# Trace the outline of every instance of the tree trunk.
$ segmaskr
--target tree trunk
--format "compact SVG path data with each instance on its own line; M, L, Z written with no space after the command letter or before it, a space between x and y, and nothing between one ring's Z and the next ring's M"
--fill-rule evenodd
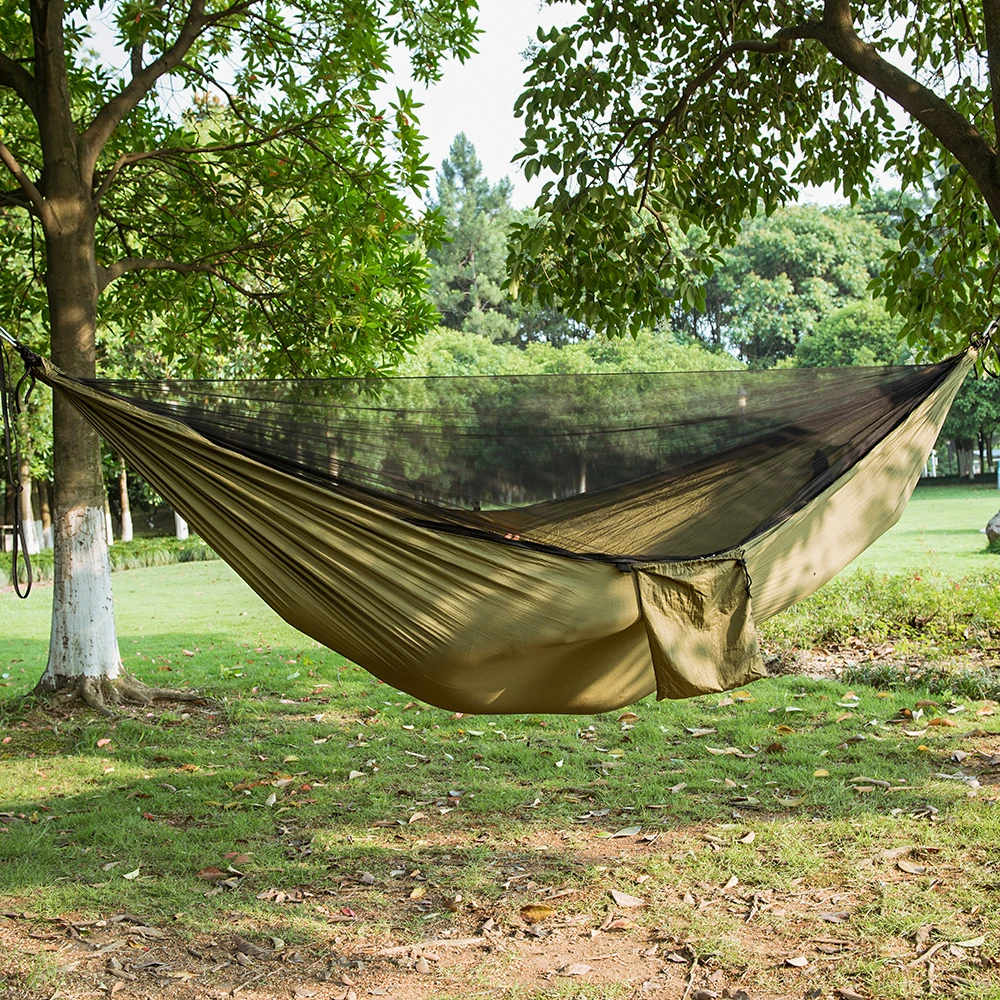
M39 504L42 526L42 535L41 544L44 549L51 549L53 545L53 533L51 511L51 483L43 480L39 482Z
M187 523L180 515L175 512L174 514L175 526L175 535L178 540L185 540L189 538L189 528Z
M120 470L119 481L121 516L121 542L132 542L134 535L128 490L127 470L124 460L122 460Z
M31 501L34 520L35 539L40 551L46 548L43 529L44 529L41 511L41 491L43 484L36 478L32 478L32 490Z
M53 607L49 660L38 687L46 692L69 687L80 692L88 701L102 700L107 683L117 678L121 667L114 621L110 566L104 507L106 500L98 435L61 395L56 394L53 401L54 537ZM51 318L52 355L54 363L74 377L91 378L97 373L95 344L97 285L94 240L94 210L83 183L74 172L75 162L53 171L52 190L48 197L56 222L46 234L47 254L46 282ZM62 186L71 189L63 198L58 196Z
M110 501L107 489L105 489L104 496L104 509L105 527L107 543L110 546L114 544L114 525L113 518L110 506Z
M973 478L973 458L974 454L972 444L972 439L956 439L955 446L957 457L958 473L959 477Z
M17 497L18 510L23 536L24 547L28 555L38 554L39 550L39 545L35 530L35 524L31 501L32 489L32 481L29 459L22 453L18 471L21 490Z

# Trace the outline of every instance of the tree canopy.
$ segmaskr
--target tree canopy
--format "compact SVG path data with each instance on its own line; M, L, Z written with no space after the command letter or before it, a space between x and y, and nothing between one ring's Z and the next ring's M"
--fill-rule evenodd
M410 55L416 80L433 80L445 54L468 55L474 36L473 5L465 0L417 0L385 3L245 0L207 7L204 1L112 4L104 8L114 34L95 52L90 4L8 0L0 4L0 157L13 183L0 194L0 234L24 264L0 277L0 293L47 331L50 305L45 296L46 236L55 224L63 188L82 191L91 211L102 328L120 327L123 337L153 338L190 372L212 357L251 344L257 370L325 373L378 370L433 324L434 313L424 294L425 259L413 239L436 240L407 205L406 190L422 193L429 176L411 95L400 91L391 102L380 96L395 45ZM69 145L75 151L68 163L59 153Z
M867 286L879 273L881 258L890 246L875 222L850 209L793 206L776 210L770 217L759 215L745 224L734 246L720 252L717 265L704 285L704 305L701 309L676 305L670 322L675 330L690 333L706 344L729 349L753 366L768 366L793 354L802 338L811 335L821 321L839 308L870 297ZM699 241L701 234L690 233L688 240Z
M801 186L831 183L851 201L870 195L881 169L897 173L905 190L931 189L933 203L900 206L898 244L874 283L910 343L937 354L958 348L1000 310L997 276L1000 257L1000 170L996 149L999 110L992 97L1000 78L1000 4L898 3L889 0L853 5L845 0L720 7L704 0L589 1L575 23L539 33L518 110L526 123L521 158L527 176L547 176L534 219L517 227L510 257L513 288L602 329L632 332L668 314L672 300L704 308L707 282L718 262L718 248L732 245L745 220L795 199Z
M531 213L515 209L511 201L513 186L506 177L493 185L485 176L474 146L463 133L455 138L436 178L436 197L427 204L438 215L444 231L441 245L429 247L431 299L440 313L443 327L488 336L492 341L516 344L523 347L534 342L562 345L590 336L591 331L553 308L521 303L505 288L507 240L514 221L530 218Z
M0 235L23 264L0 275L0 291L25 319L10 325L46 338L54 362L74 377L94 377L98 366L98 323L115 334L115 366L131 355L126 342L152 336L163 356L200 375L223 354L244 357L253 373L372 374L391 366L436 317L426 295L426 261L419 244L434 241L408 206L407 190L422 194L428 177L412 96L399 90L392 102L378 98L395 54L408 55L417 81L436 79L442 58L468 56L475 37L474 0L220 0L112 0L99 9L112 37L95 52L89 28L98 10L87 0L0 0L0 161L11 183L0 191ZM68 687L93 705L136 689L118 680L120 658L115 635L104 511L106 500L97 434L64 398L53 405L55 563L52 640L43 688Z

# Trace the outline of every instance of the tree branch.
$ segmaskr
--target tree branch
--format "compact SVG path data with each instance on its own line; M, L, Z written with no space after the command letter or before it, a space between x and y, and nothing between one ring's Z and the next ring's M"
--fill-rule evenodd
M32 113L36 115L37 105L34 77L15 60L0 52L0 86L11 89L17 94Z
M5 166L15 179L28 202L43 221L51 220L51 211L45 200L35 185L25 174L20 164L6 145L0 141L0 162Z
M133 75L129 83L100 109L80 138L81 166L86 176L91 176L101 151L121 121L134 110L159 79L180 65L188 51L206 29L249 8L257 0L241 0L213 14L205 14L205 0L192 0L185 19L173 44L156 59Z
M33 204L23 190L18 189L11 191L0 191L0 206L22 208L30 212L33 210Z
M261 301L278 298L280 293L250 289L228 277L214 264L206 261L200 262L179 262L166 258L153 258L129 257L121 259L106 267L98 265L98 292L102 291L114 280L126 273L147 270L162 270L183 273L201 273L213 276L242 295L249 299Z
M985 23L988 61L991 94L993 98L994 136L994 146L1000 143L1000 0L983 0L983 15Z
M770 39L747 39L735 41L723 47L705 66L699 73L688 81L677 101L657 123L657 128L643 141L642 149L628 166L634 168L644 157L648 160L656 142L663 137L671 126L681 120L691 100L734 56L747 52L770 54L790 51L793 41L808 38L817 38L821 28L820 22L807 22L799 25L782 28ZM642 123L653 124L649 119L637 119L629 124L612 154L612 159L622 150L630 134ZM648 190L649 174L648 170L639 203L639 209L644 207Z
M857 34L849 0L826 0L821 33L816 35L833 57L903 108L908 114L941 142L967 170L987 202L994 217L1000 221L1000 182L996 176L997 152L973 124L933 91L902 70L885 60L872 45L863 41ZM990 45L991 55L1000 56L1000 48ZM983 9L988 9L997 0L985 0ZM992 85L995 68L991 59L990 72ZM994 89L994 98L1000 92Z
M99 202L111 186L115 178L124 167L151 159L165 160L178 159L194 155L223 153L259 147L301 132L319 117L315 115L313 118L273 132L264 133L257 139L239 142L215 144L197 147L167 147L155 150L134 152L121 155L102 178L94 197L95 204Z

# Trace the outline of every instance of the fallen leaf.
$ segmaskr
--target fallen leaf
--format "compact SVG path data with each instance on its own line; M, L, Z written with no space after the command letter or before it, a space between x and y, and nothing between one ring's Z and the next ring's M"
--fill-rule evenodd
M750 831L743 837L739 838L739 842L745 844L752 844L755 839L755 831Z
M723 887L724 891L734 887L739 884L739 878L733 874L729 879Z
M813 778L823 778L831 776L826 769L818 768L813 773Z
M293 996L297 998L307 998L316 996L317 992L307 987L299 987L293 990Z
M102 748L108 745L112 742L110 738L102 738L95 743L98 748Z
M529 923L537 923L553 915L557 912L553 907L543 904L529 904L522 907L520 911L520 917Z
M946 717L937 717L930 719L927 723L928 726L943 727L953 727L957 724L952 720Z
M602 929L606 931L619 930L631 930L634 926L634 922L628 918L615 918L605 925L602 925Z
M351 770L348 776L348 780L354 780L365 776L363 772L355 770Z
M137 868L133 871L128 873L124 873L122 876L123 879L128 880L133 880L137 878L141 869Z
M417 811L412 814L406 823L411 824L427 818L425 813Z
M792 958L786 959L786 964L793 967L800 968L806 967L809 963L808 958L800 955Z
M426 975L431 973L431 968L425 957L421 956L417 960L414 965L415 971L421 974Z
M411 892L409 896L410 899L420 899L426 895L426 887L422 885L417 885Z
M270 793L265 800L265 807L271 807L275 805L277 798L276 793Z
M921 874L926 871L926 867L909 861L904 859L897 861L897 867L904 872L912 874Z
M619 906L628 908L641 907L647 904L645 899L628 894L617 890L611 890L610 894L615 903Z
M985 944L986 936L980 936L975 938L960 942L956 942L956 946L963 948L976 948Z
M197 873L197 877L206 880L218 880L226 877L226 873L214 866L210 866L205 868L204 868Z
M800 805L805 799L801 797L778 797L777 800L778 804L787 807L794 807Z
M591 966L578 962L574 962L562 967L559 971L562 976L581 976L591 971Z
M621 829L611 834L611 838L629 837L637 835L641 832L641 826L637 825Z
M820 914L820 918L826 922L837 923L842 923L848 921L850 917L849 913L845 911L835 911L833 912L825 912Z

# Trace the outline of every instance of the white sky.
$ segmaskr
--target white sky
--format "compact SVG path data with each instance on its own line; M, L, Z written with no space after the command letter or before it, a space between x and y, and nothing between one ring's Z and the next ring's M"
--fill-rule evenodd
M523 121L513 117L513 105L523 88L525 61L520 55L536 37L537 25L571 24L573 4L568 2L539 8L538 0L479 0L479 27L483 32L478 41L478 53L462 64L453 59L446 62L442 80L428 88L414 85L408 78L398 77L390 81L390 94L394 95L395 86L413 90L415 99L424 103L418 114L423 133L427 136L426 151L433 169L438 170L456 134L464 132L473 144L483 165L485 175L493 184L506 175L514 184L513 204L522 208L533 202L542 182L538 178L526 183L519 166L509 162L519 149Z
M444 63L442 80L428 87L417 85L406 74L399 74L387 82L386 99L395 97L395 86L413 90L415 99L425 104L418 112L422 132L427 138L425 147L432 170L438 171L456 134L464 132L475 147L486 177L494 184L506 175L514 184L513 203L518 208L532 205L545 178L525 179L520 165L510 161L519 150L524 120L513 117L513 106L524 86L526 61L521 54L535 38L538 25L550 26L572 24L582 4L569 2L540 6L539 0L479 0L479 26L478 53L461 65L455 58ZM799 201L821 204L844 204L830 183L820 188L803 189ZM405 53L396 54L397 65L405 65ZM432 177L429 193L434 194L435 183Z

